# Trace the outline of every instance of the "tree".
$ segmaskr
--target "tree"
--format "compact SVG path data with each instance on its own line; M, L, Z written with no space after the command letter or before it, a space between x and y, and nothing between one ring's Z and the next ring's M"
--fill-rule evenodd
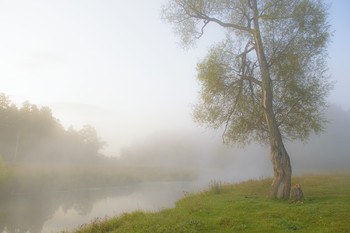
M13 124L18 122L18 110L16 106L12 102L9 97L4 94L5 93L0 93L0 152L4 159L7 160L16 156L16 140L17 134L16 136L17 127Z
M84 153L87 155L93 156L97 156L99 151L100 150L104 148L105 142L104 142L98 137L96 129L93 126L89 125L84 125L82 129L78 132L80 137L82 140L84 147Z
M196 106L194 112L195 121L216 129L222 128L224 140L228 143L240 142L244 145L254 140L269 144L274 175L269 195L272 198L289 198L291 183L291 168L290 159L282 140L291 139L307 139L311 132L320 132L325 121L322 113L326 105L326 98L331 85L326 74L326 49L330 38L329 25L327 21L327 9L322 0L170 0L163 8L163 15L166 21L174 25L174 30L180 37L184 45L191 45L204 34L207 25L213 23L225 28L227 32L227 39L223 42L213 46L206 57L198 64L198 78L201 84L200 101Z

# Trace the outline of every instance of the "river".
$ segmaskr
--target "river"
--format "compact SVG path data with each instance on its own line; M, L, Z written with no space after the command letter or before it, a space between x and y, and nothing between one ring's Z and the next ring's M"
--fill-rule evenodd
M103 188L92 188L76 190L69 190L50 192L41 191L36 193L30 193L16 194L0 199L0 233L43 233L60 232L64 230L70 231L97 218L118 216L123 213L137 210L152 211L157 211L166 208L174 207L176 201L184 196L184 192L194 192L203 189L204 185L196 182L149 182L130 186L126 186Z

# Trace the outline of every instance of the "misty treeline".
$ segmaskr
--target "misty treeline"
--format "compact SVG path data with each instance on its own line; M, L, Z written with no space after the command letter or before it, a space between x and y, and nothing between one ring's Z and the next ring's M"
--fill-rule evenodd
M103 148L104 143L98 136L95 128L89 125L85 125L82 129L76 130L71 127L67 130L60 124L59 120L54 117L50 108L46 107L40 107L27 101L23 103L21 107L17 107L4 93L0 93L0 154L3 158L5 162L17 163L22 162L59 162L80 163L96 161L101 157L99 151Z

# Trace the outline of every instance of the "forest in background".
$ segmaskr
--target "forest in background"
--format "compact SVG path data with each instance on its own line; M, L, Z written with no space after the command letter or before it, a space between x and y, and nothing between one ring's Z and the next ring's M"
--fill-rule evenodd
M103 157L99 152L105 144L98 136L95 128L90 125L85 125L81 130L76 130L71 126L66 130L61 124L53 115L49 107L39 107L27 101L23 103L21 107L17 107L4 93L0 93L0 154L5 162L16 164L23 162L32 162L77 163L81 164L88 163L95 163Z

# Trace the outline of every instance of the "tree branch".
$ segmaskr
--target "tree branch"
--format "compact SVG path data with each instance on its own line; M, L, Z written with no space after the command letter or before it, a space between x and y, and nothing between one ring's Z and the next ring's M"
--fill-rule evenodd
M200 39L203 35L204 33L204 29L207 25L209 22L208 20L204 20L204 24L201 29L201 33L197 36L195 36L196 39Z
M255 47L248 49L251 42L249 41L246 45L243 53L240 54L236 57L241 57L242 59L242 63L239 74L238 75L243 79L247 80L256 84L262 87L262 82L253 77L252 75L255 68L255 64L254 63L251 68L250 65L251 67L251 62L249 61L247 61L247 54L255 49Z
M238 55L236 56L239 57L240 57L249 53L254 50L255 50L255 47L251 47L251 48L245 51Z
M253 82L253 83L259 85L257 86L263 87L262 82L251 76L245 75L240 75L239 73L239 76L243 79Z
M205 19L203 20L208 20L210 22L214 22L218 24L223 27L228 28L233 28L238 30L245 31L251 33L252 33L252 30L250 28L241 26L236 24L230 23L226 23L219 20L219 19L207 16L208 15L200 14L202 15L197 15L196 18Z
M240 88L235 99L235 102L233 108L229 114L227 118L224 131L222 135L223 143L225 143L225 134L227 130L229 121L231 117L235 111L237 104L241 96L243 87L243 83L242 80L240 80L241 82Z
M182 1L181 3L178 3L183 9L188 16L199 19L202 19L209 22L214 22L218 24L223 27L228 28L233 28L239 30L245 31L251 33L252 33L252 29L248 27L246 27L231 23L226 23L216 18L212 17L210 17L196 8L195 6L187 2ZM194 14L188 11L188 7L189 8Z

